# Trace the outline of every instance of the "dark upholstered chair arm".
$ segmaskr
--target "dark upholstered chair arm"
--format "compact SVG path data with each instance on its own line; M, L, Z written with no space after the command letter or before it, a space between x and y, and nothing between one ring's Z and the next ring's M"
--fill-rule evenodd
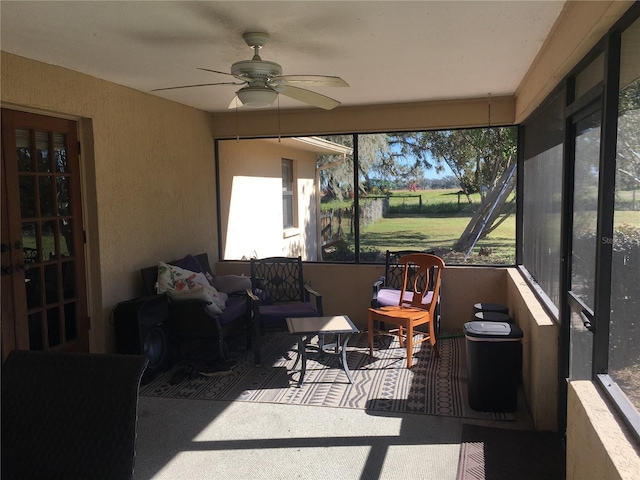
M304 287L305 291L305 294L308 300L312 296L314 297L316 306L316 309L320 315L321 316L323 315L322 296L320 293L312 289L309 285L305 285Z
M321 298L323 296L320 293L312 289L309 285L305 285L305 289L308 294L312 295L317 298Z
M181 300L179 301L171 300L169 296L169 307L175 311L179 311L181 316L196 315L204 314L213 318L217 316L206 309L207 306L212 304L214 302L203 300ZM253 302L258 302L258 298L253 293L248 290L236 293L229 295L229 298L247 297L249 307Z
M250 298L252 302L254 302L259 303L259 299L257 295L255 295L250 289L246 289L248 290L245 290L246 295Z
M169 303L172 308L184 308L186 309L207 307L205 306L210 305L214 302L203 300L179 300L181 301L172 300L169 296Z
M379 307L377 299L379 291L384 285L385 281L385 277L381 276L377 281L373 283L372 290L371 308L377 308Z
M251 320L255 321L258 328L259 326L259 320L260 316L259 313L260 301L259 297L255 294L249 289L246 290L247 300L247 307L251 314Z

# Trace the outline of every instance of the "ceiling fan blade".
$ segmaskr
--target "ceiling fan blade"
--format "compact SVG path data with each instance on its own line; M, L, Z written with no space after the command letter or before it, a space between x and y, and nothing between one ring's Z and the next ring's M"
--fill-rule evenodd
M341 102L331 98L309 90L287 85L278 85L273 87L273 89L284 95L300 101L323 109L330 110L341 104Z
M247 77L243 76L236 75L226 72L210 69L199 67L196 68L203 71L204 71L221 74L225 75L232 76L237 79L244 82L248 82Z
M230 73L215 70L199 67L197 67L198 70L201 70L215 73L232 76L236 77Z
M216 83L197 84L189 85L161 88L151 90L151 92L168 90L188 88L197 87L207 86L222 85L242 85L245 83L233 82L220 82Z
M288 85L312 87L316 86L337 87L349 87L349 84L341 78L336 76L308 75L285 75L283 76L273 77L270 82L271 85Z
M236 94L228 106L228 109L232 109L241 107L244 105Z

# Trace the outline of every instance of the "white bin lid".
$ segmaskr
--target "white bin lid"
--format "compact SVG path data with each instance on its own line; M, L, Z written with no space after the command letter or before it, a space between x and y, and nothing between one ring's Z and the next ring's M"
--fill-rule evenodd
M473 321L465 323L464 328L466 336L471 339L481 339L483 338L492 339L517 340L523 337L523 331L516 325L505 322L495 322Z

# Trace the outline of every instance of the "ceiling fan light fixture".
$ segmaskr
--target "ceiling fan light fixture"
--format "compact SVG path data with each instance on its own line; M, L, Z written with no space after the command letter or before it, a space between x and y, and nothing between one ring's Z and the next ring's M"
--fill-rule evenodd
M245 106L257 108L266 107L272 105L278 94L277 92L267 87L253 87L249 86L238 90L237 95L242 104Z

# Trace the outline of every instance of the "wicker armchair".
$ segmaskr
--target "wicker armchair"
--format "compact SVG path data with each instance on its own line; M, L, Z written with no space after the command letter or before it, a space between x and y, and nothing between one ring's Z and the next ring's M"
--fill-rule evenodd
M123 480L132 478L135 453L138 391L142 374L147 363L146 356L22 351L11 351L2 366L2 452L2 480L25 479L35 480L68 479Z

